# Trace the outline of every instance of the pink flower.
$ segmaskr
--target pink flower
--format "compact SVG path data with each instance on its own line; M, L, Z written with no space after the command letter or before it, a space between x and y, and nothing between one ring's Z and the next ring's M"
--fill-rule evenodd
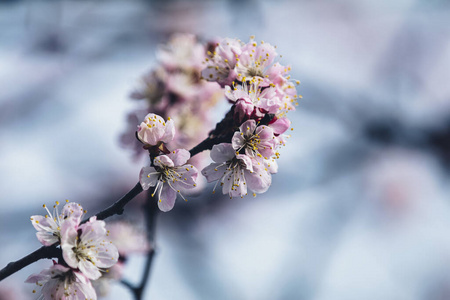
M132 253L144 253L148 251L152 248L147 241L145 234L139 230L134 226L130 223L122 221L116 221L118 222L109 223L105 226L108 230L109 234L108 236L109 238L117 248L120 255L122 256L126 256Z
M282 116L280 115L285 115L286 112L291 111L295 111L296 108L295 108L297 104L298 106L298 100L303 96L299 95L296 95L297 91L293 83L291 82L286 82L285 84L281 86L276 85L278 86L273 85L275 90L276 95L279 100L279 110L277 114L277 115Z
M207 66L203 71L202 74L205 79L211 81L217 81L222 87L226 85L230 85L236 78L237 74L234 69L238 58L242 51L240 41L234 39L226 38L216 45L216 47L212 53L208 51L208 58L206 58L205 62Z
M255 120L250 119L244 122L240 127L240 131L234 133L232 140L232 145L236 152L238 152L242 149L244 149L246 155L259 159L267 159L272 156L275 152L274 134L273 129L269 127L264 125L258 127Z
M291 123L289 119L285 118L274 118L268 126L273 129L273 130L275 137L274 141L275 143L276 148L281 145L285 145L286 139L290 136L282 134L290 127Z
M239 57L238 61L235 66L235 70L237 74L237 79L242 82L254 79L259 78L263 80L266 86L270 83L269 74L273 74L271 73L270 68L274 62L278 55L274 47L267 43L261 43L259 46L252 38L243 48L243 50Z
M241 85L232 90L229 86L225 86L225 96L232 102L236 102L235 113L239 121L241 121L246 118L262 118L266 112L274 114L278 111L280 104L279 100L275 93L275 90L271 87L267 87L262 90L259 86L257 81L252 81L248 84L245 82Z
M205 57L205 50L203 45L197 42L196 36L192 34L185 34L174 34L168 43L163 45L160 45L157 51L157 57L160 63L167 69L171 71L179 69L186 71L194 71L202 69L202 63Z
M190 153L184 149L178 149L166 155L160 155L154 159L154 167L143 167L140 173L140 182L144 190L148 190L151 187L155 187L154 194L158 194L158 205L161 211L165 212L171 210L174 206L176 197L178 193L184 198L181 194L181 190L192 189L196 186L196 180L198 175L198 171L193 165L187 164L187 161L190 157Z
M59 264L55 264L48 269L44 269L41 273L29 276L25 282L29 283L33 283L38 286L42 286L41 295L45 300L96 300L97 296L91 283L85 275L77 271L72 270Z
M151 113L146 116L144 120L138 127L138 138L144 143L150 145L156 145L160 142L168 143L173 140L175 133L174 121L169 118L166 123L163 118L155 114Z
M105 222L96 220L96 216L89 218L89 221L81 225L77 228L72 222L66 222L62 225L61 232L61 248L63 253L63 257L65 261L71 268L78 269L89 279L97 279L101 276L100 269L105 269L114 265L117 261L119 256L117 249L111 242L107 240L107 232L105 228Z
M271 175L264 169L264 165L246 155L236 153L232 145L233 144L223 143L218 145L214 145L211 151L211 157L214 162L202 170L202 174L206 177L208 182L217 181L214 191L218 183L220 182L223 194L229 194L230 198L239 196L242 197L247 194L247 188L256 193L262 193L266 191L271 184Z
M53 215L48 209L45 204L43 206L47 211L48 214L44 216L37 215L33 215L30 219L33 225L37 231L36 235L39 241L45 246L49 246L56 243L60 241L60 235L61 227L63 223L69 220L75 224L74 226L78 226L81 221L83 214L83 209L80 204L74 203L75 202L67 203L64 207L59 215L58 209L59 201L54 205Z

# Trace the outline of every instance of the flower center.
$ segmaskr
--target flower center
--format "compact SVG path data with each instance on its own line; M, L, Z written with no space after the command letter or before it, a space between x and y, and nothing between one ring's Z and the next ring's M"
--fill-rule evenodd
M251 150L254 154L258 153L258 147L261 141L258 135L254 134L256 135L252 135L248 136L245 138L244 147Z

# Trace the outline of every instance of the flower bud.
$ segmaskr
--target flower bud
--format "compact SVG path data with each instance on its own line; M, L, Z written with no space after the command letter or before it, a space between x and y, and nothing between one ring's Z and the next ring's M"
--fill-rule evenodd
M145 144L156 145L160 142L168 143L174 139L175 131L174 122L169 118L166 123L163 118L155 114L151 113L146 116L144 120L138 127L137 135L140 141L141 141Z

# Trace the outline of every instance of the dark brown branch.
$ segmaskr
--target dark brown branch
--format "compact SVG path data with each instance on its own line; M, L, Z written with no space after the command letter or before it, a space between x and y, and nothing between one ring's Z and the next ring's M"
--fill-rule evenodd
M157 214L159 210L157 203L157 199L151 196L153 189L148 192L148 197L146 202L144 206L145 218L146 222L147 240L149 244L150 248L147 253L146 263L145 264L143 274L140 283L136 286L125 280L122 280L121 283L125 285L133 293L135 300L139 300L143 299L143 293L148 283L154 255L155 253L155 241L156 219Z
M120 215L123 213L125 205L129 202L135 197L143 191L141 184L139 182L134 186L135 187L131 190L125 195L111 206L96 214L98 220L103 220L111 216L116 215ZM86 219L83 223L87 221Z
M6 278L12 274L33 263L41 259L61 258L61 250L55 246L43 246L26 256L21 259L17 260L18 261L8 263L6 267L0 270L0 281Z

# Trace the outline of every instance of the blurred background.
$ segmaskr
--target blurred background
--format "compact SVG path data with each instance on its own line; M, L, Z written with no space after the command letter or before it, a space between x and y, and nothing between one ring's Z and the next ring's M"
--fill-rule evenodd
M67 199L81 203L92 215L119 198L137 183L139 170L147 161L133 159L131 151L120 146L120 136L127 128L127 115L136 105L129 97L142 74L154 67L156 47L177 32L195 33L204 41L217 37L239 38L246 42L250 35L275 45L282 56L280 63L292 65L292 77L302 81L297 91L304 96L296 111L289 114L294 130L288 144L281 151L279 169L268 192L255 198L233 199L210 194L210 186L202 195L178 202L173 211L159 215L157 230L157 251L145 299L375 299L450 299L450 205L449 201L450 155L450 2L441 0L355 1L268 1L246 0L162 1L28 1L2 0L0 8L0 268L40 247L29 219L31 215L44 213L41 204ZM51 261L43 260L22 270L0 283L0 299L35 299L32 285L23 283L27 276L51 265ZM125 274L132 282L139 280L144 260L143 255L134 255L127 263ZM122 218L140 226L142 200L136 199ZM115 283L107 299L133 299L125 287Z

